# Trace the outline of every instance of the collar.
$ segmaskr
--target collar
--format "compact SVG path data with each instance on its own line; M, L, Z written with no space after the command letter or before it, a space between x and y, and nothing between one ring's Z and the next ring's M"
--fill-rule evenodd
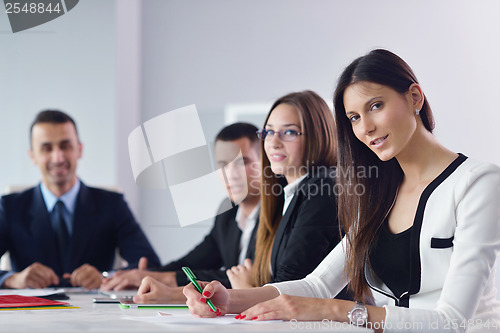
M260 208L261 203L259 202L252 211L249 215L249 216L245 218L245 217L242 210L238 207L235 219L240 230L244 231L246 226L248 225L247 221L251 220L252 221L256 221L258 217L258 215Z
M80 180L78 178L77 180L71 189L60 197L55 196L41 181L40 185L42 196L46 205L48 213L52 211L57 201L60 200L64 203L65 207L71 215L75 209L77 196L79 192L81 184Z
M288 198L293 196L297 190L301 181L307 177L309 173L307 173L305 174L291 183L285 186L283 190L284 190L285 200Z

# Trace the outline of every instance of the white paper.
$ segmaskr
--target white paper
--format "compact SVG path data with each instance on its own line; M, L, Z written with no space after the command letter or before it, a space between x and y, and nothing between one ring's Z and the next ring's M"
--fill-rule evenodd
M158 324L166 324L189 325L221 325L244 324L262 324L271 323L282 322L282 320L257 321L247 320L239 320L235 319L235 315L228 315L212 318L197 318L190 314L186 314L184 313L180 314L173 312L175 311L169 312L167 309L161 312L169 315L137 317L128 316L124 316L123 319L140 321Z
M132 298L132 297L137 295L137 293L138 289L134 289L132 290L123 290L117 291L111 290L107 291L99 290L99 293L107 296L113 299L128 298Z
M44 297L56 294L65 293L65 289L59 288L61 289L43 288L41 289L0 289L0 295L16 295L34 297Z

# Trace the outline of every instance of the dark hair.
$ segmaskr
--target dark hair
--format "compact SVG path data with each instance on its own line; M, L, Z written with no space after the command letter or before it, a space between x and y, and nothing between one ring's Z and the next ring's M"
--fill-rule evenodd
M74 126L78 138L78 133L76 124L74 120L70 116L63 112L58 110L44 110L39 112L31 125L30 130L30 147L32 140L32 132L33 128L36 124L43 123L63 124L64 123L71 122Z
M256 132L258 128L252 124L248 123L241 122L237 122L232 124L225 127L220 130L216 137L216 141L232 141L237 140L244 137L249 139L252 143L258 141L258 138Z
M344 190L338 196L339 218L349 243L346 269L355 298L366 301L370 295L364 274L365 264L369 255L371 246L379 229L390 210L398 188L404 176L403 172L395 158L385 162L380 160L367 146L357 139L353 131L351 123L346 115L344 103L344 92L350 85L361 82L368 82L375 83L389 87L402 94L406 93L411 85L418 82L411 68L400 57L386 50L377 49L355 60L344 70L339 79L337 87L334 93L334 105L337 128L339 167L343 172L338 172L338 181ZM420 114L424 127L431 132L434 128L434 120L429 104L425 98ZM358 170L367 170L374 167L377 171L377 178L358 175ZM352 195L359 186L364 189L364 195Z
M335 124L332 112L326 103L319 95L312 91L303 91L288 94L278 99L272 106L264 122L265 126L273 110L280 104L287 104L293 106L298 112L301 124L301 129L304 134L296 139L302 140L302 150L303 156L302 165L310 170L314 167L330 167L335 166L337 161L335 131ZM257 234L255 260L252 273L254 285L258 286L269 282L271 277L270 270L270 257L275 235L281 219L284 202L284 195L263 195L267 193L274 193L275 186L284 187L287 183L283 176L275 175L272 171L266 154L262 152L261 159L262 176L261 189L261 210ZM261 145L261 151L264 152L264 141Z

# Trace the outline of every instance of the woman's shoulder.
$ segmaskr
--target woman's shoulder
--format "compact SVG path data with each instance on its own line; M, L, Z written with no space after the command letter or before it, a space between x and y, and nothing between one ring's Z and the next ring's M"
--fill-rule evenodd
M453 189L454 192L458 194L464 194L473 186L487 192L491 191L498 192L500 189L500 168L498 165L473 158L467 157L456 169L444 183L445 183L443 187Z
M306 177L303 179L298 188L298 193L300 194L305 195L309 198L314 197L335 197L336 190L335 173L335 169L327 167L319 167L315 169L310 169Z
M465 175L469 177L476 178L490 175L494 177L500 177L500 168L498 165L488 162L483 161L468 157L457 169L458 173Z
M307 180L312 181L324 179L330 179L335 180L336 176L336 167L334 166L314 166L316 167L311 167L308 171L307 177L304 179Z

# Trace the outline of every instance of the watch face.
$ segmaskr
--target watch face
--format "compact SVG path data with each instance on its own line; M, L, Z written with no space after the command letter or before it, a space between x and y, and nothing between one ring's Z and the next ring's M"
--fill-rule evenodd
M353 310L351 315L352 319L352 320L357 326L361 326L365 324L367 322L368 316L367 311L366 313L365 309L359 308L357 308Z

